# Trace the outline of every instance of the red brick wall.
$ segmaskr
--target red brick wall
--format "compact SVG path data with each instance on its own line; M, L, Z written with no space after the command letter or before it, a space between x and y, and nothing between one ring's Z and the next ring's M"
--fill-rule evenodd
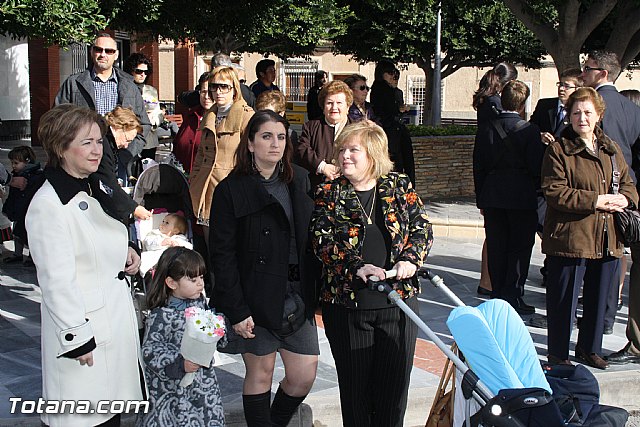
M190 43L177 45L175 46L174 57L174 75L176 100L178 95L184 91L193 90L195 86L194 65L195 52L194 51L194 45ZM175 114L181 114L187 112L187 108L179 102L176 102Z
M474 195L473 176L473 165L472 161L474 141L474 136L442 136L438 137L412 137L416 171L416 185L418 194L424 199L431 198L437 198L466 197Z
M152 42L140 43L136 43L137 52L143 53L150 58L152 65L153 69L153 73L147 78L146 83L158 89L159 87L159 47L157 42L151 41Z
M28 44L29 72L31 115L31 138L32 145L41 145L37 137L37 130L41 116L52 107L57 93L60 87L59 47L55 46L47 48L44 43L44 39L29 39Z

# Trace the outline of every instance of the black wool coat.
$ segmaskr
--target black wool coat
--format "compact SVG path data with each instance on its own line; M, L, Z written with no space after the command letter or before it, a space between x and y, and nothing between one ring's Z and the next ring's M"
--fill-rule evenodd
M290 225L284 209L277 200L268 193L255 174L251 176L231 174L216 187L213 197L210 225L210 255L215 277L215 285L210 304L228 317L233 325L251 316L257 325L271 329L281 328L289 267ZM308 237L310 220L314 207L313 201L309 195L310 185L307 171L293 164L294 178L288 186L293 212L296 247L300 269L300 279L307 317L311 318L314 314L318 299L317 281L320 277L320 264L313 254Z

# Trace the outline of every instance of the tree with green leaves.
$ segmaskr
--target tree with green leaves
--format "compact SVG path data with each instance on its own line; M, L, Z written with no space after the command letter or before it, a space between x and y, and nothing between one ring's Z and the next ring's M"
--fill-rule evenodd
M25 38L30 37L43 38L50 44L59 44L64 46L76 41L90 41L96 32L106 27L109 19L101 12L98 0L0 0L0 34L16 38Z
M438 4L437 0L358 0L339 0L348 5L354 13L347 21L347 33L335 38L335 47L338 52L351 55L363 62L387 59L397 62L414 63L424 71L429 88L432 81L434 70L433 65L436 41L436 21ZM540 60L545 53L544 47L509 11L499 0L468 0L457 2L442 2L442 79L462 68L474 66L479 67L489 66L504 60L534 68L541 66ZM432 101L428 96L425 102L424 117L430 117Z
M269 1L241 0L220 0L204 1L182 0L165 0L154 5L152 13L145 12L137 5L132 6L132 2L145 2L151 0L105 0L102 5L112 11L115 17L112 25L117 28L147 33L153 36L172 40L179 42L186 40L197 41L199 50L229 53L234 52L257 52L285 57L307 55L311 53L319 43L341 34L345 31L344 21L349 15L348 7L338 7L333 0L273 0Z
M537 36L553 58L558 70L580 66L579 53L594 49L604 49L616 53L620 59L623 68L636 59L640 53L640 1L636 0L504 0L505 4L521 22Z

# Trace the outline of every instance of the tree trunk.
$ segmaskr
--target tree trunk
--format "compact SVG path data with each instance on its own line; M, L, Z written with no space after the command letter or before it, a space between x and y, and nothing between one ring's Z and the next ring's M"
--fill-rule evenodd
M434 74L435 70L431 65L431 61L421 61L417 65L424 71L425 75L425 93L423 111L423 124L433 126L432 119L432 112L434 104L433 95L434 97L433 84Z

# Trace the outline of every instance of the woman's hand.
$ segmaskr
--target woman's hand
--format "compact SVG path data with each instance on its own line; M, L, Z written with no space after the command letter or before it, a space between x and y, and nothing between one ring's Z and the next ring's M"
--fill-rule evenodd
M323 166L322 173L330 180L332 180L340 176L340 169L337 165L329 164L328 163Z
M603 195L599 195L597 199L596 208L600 210L611 212L621 212L624 208L628 206L628 200L624 195L620 194L607 194Z
M417 270L416 265L408 261L400 261L392 268L397 271L396 279L401 280L410 278L414 276Z
M184 362L184 369L186 373L192 373L196 371L200 368L200 365L194 363L190 361L185 359Z
M370 275L371 276L375 276L382 280L386 279L385 271L383 268L370 264L366 264L356 271L356 275L360 278L366 283Z
M251 316L242 321L238 323L233 325L233 328L236 334L248 339L249 338L254 338L253 330L255 326L254 322Z
M125 266L124 271L127 275L135 275L138 271L141 263L141 259L137 252L133 248L129 247L128 250L127 258Z
M152 216L152 212L148 211L147 209L140 205L138 205L135 209L133 213L134 218L140 220L146 220L151 218Z
M90 352L76 358L79 362L81 366L88 365L89 367L93 366L93 356L92 352Z
M554 141L555 139L554 135L548 132L541 132L541 139L544 144L547 145Z

